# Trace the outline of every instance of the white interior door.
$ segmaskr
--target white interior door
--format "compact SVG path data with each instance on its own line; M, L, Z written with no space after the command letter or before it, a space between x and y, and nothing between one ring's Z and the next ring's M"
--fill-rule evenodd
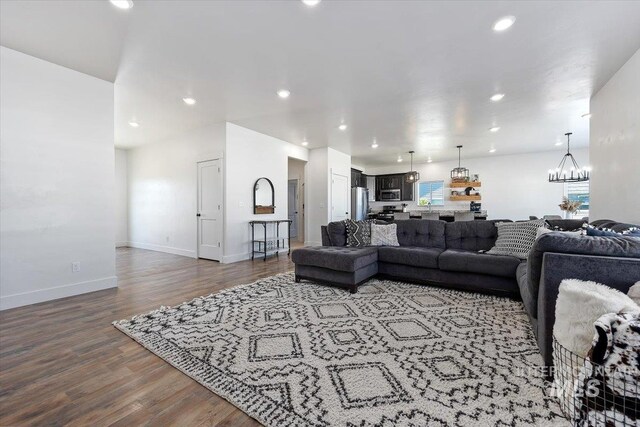
M298 180L288 180L288 219L292 220L290 232L290 237L293 238L297 237L298 223Z
M332 173L331 190L331 201L332 205L331 214L331 221L339 221L350 218L349 209L350 211L349 196L350 189L349 188L348 177L341 175Z
M220 159L217 159L198 163L198 204L197 208L198 248L198 257L214 260L221 260L222 256L222 184L221 163Z

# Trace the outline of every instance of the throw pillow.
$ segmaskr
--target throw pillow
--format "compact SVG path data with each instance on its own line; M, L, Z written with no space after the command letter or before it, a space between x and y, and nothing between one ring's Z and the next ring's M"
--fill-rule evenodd
M574 279L565 279L560 284L558 297L556 301L556 318L553 330L554 336L558 343L567 349L585 358L592 345L594 334L593 323L604 314L621 312L640 313L640 307L630 298L622 292L599 283Z
M371 220L360 221L356 221L349 219L345 221L345 225L347 232L347 246L352 247L360 247L369 246L371 243Z
M602 236L606 237L610 236L619 237L623 236L634 237L640 237L640 229L633 227L621 232L617 232L609 229L602 229L598 228L588 225L586 228L586 234L589 236Z
M536 236L536 240L542 235L554 232L559 232L564 233L568 235L574 235L579 236L584 235L584 234L582 230L572 231L561 231L549 229L545 227L541 227L537 229Z
M487 254L500 255L508 255L523 259L527 259L530 251L534 245L538 228L545 226L545 220L534 220L532 221L527 221L508 223L496 223L498 234L494 247L487 251Z
M397 235L397 224L393 224L385 225L381 225L371 224L371 246L399 246Z

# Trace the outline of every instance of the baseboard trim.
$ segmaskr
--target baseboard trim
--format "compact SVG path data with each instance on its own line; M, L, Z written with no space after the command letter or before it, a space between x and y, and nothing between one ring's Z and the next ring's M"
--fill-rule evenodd
M166 246L145 243L135 242L127 242L126 246L134 248L144 249L173 254L193 258L197 258L196 251L192 250L188 250Z
M322 242L309 241L305 241L304 244L304 246L322 246Z
M0 297L0 311L9 309L63 298L87 293L117 287L117 276L112 276L104 278L88 281L64 285L51 288Z
M223 257L221 262L226 264L227 263L232 263L241 261L251 259L251 254L249 253L245 253L243 254L238 254L234 255L224 256Z

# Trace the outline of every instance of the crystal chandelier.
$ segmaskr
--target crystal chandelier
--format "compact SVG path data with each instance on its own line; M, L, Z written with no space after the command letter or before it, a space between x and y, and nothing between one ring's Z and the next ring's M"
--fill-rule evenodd
M554 183L577 182L583 182L589 180L590 171L588 167L580 168L570 151L570 138L571 132L565 134L567 137L567 152L563 157L557 168L554 170L552 169L548 171L548 181Z
M457 147L459 151L459 166L451 170L451 177L452 181L468 181L469 179L469 170L466 168L461 167L461 151L462 145L458 145Z
M416 171L413 170L413 166L412 164L414 151L409 151L410 155L411 155L410 168L410 172L406 173L405 176L405 182L408 183L414 183L420 180L420 174Z

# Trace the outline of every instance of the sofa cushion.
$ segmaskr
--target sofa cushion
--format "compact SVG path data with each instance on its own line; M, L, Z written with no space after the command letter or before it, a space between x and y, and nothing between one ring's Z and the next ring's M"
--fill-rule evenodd
M500 255L491 255L483 253L453 249L447 249L438 257L438 265L441 270L449 271L475 273L506 277L515 278L517 268L521 260L515 257Z
M370 264L377 262L378 258L377 248L367 247L368 248L347 247L330 246L326 247L308 247L296 249L292 253L292 261L296 264L326 268L332 270L353 272Z
M378 250L378 257L379 261L383 262L406 265L427 268L438 268L438 258L444 249L436 248L412 247L401 246L399 247L380 247Z
M527 311L530 317L537 318L537 313L535 310L536 305L534 299L538 297L533 295L527 278L527 262L521 262L518 266L516 270L516 278L520 292L521 297Z
M446 223L445 228L446 247L449 249L459 249L472 251L487 250L491 249L494 245L497 237L497 229L495 225L492 221L465 221L463 222L454 222Z
M337 221L335 222L330 222L327 226L327 231L331 245L334 246L346 246L347 242L347 232L345 224L343 221Z
M397 235L400 246L423 247L428 247L446 249L445 238L445 222L437 220L417 220L404 220L394 221L397 225Z

